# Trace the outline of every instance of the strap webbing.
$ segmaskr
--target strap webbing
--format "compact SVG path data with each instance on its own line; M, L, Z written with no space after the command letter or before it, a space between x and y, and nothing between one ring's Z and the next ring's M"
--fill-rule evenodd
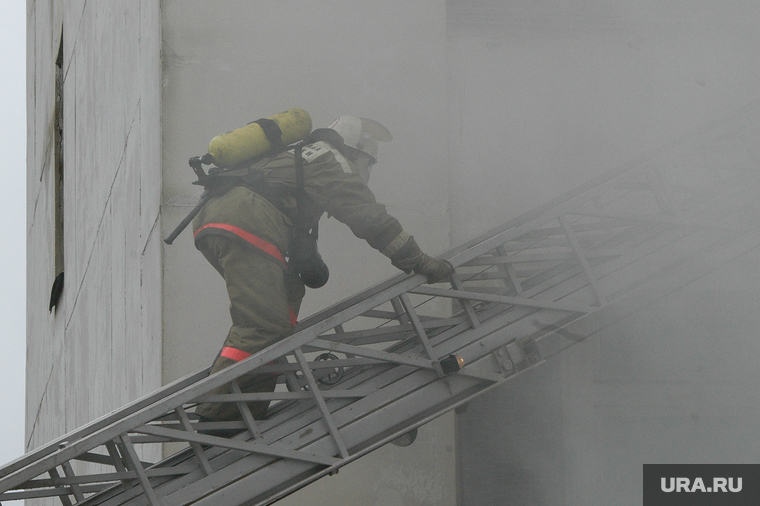
M270 152L277 153L284 151L285 147L282 140L282 132L278 124L273 120L266 118L262 118L252 122L260 125L271 145L271 148Z

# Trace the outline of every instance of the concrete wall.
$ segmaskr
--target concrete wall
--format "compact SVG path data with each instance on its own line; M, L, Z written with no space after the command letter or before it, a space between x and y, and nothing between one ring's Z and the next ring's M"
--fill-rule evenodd
M757 57L759 11L752 2L500 2L484 0L449 1L449 50L452 174L451 206L452 242L457 243L517 215L583 182L759 98L760 61ZM665 300L659 307L641 312L554 361L471 404L459 419L458 450L461 460L463 505L522 504L539 505L640 504L642 463L752 462L759 448L750 435L757 434L759 401L752 391L759 378L751 359L759 352L753 338L758 320L751 309L757 297L757 256L748 256Z
M192 156L204 154L212 137L291 107L302 107L311 114L315 128L327 126L337 115L350 114L377 119L391 131L395 140L381 147L378 166L374 168L370 188L426 250L436 254L449 246L446 140L445 4L442 0L426 0L417 2L348 0L226 1L177 0L163 2L163 158L164 180L162 228L166 236L196 203L201 189L190 184L195 178L186 161ZM383 505L410 504L454 504L453 416L449 416L422 429L415 445L405 449L389 446L285 500L282 504L332 504L341 503ZM228 300L222 279L194 248L190 231L185 231L172 246L164 247L164 320L163 377L164 383L211 364L229 330ZM387 258L353 236L348 228L332 219L323 219L320 229L320 250L332 273L327 287L307 293L301 312L302 318L396 273Z
M158 225L161 181L160 162L160 16L158 0L104 0L96 2L77 1L29 0L28 5L28 143L27 214L28 218L26 450L32 449L130 401L160 386L161 239ZM47 309L54 276L54 148L55 62L63 30L64 260L65 286L60 304L52 314Z

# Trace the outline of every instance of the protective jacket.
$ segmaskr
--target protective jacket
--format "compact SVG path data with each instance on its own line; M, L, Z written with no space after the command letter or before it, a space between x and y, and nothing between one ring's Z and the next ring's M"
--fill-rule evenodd
M293 225L297 222L295 161L293 152L289 151L255 163L245 170L251 173L260 172L264 176L253 185L239 185L209 200L195 218L193 223L196 245L207 234L221 234L268 253L273 259L284 266ZM305 199L301 200L307 228L315 226L322 214L326 212L348 226L356 236L364 240L390 258L406 243L410 236L404 232L400 223L386 211L385 206L377 202L374 195L358 174L354 165L326 142L319 141L303 147Z

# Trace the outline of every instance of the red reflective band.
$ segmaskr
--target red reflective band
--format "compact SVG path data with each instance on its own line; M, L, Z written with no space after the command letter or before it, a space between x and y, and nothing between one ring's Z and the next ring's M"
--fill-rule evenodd
M289 311L290 323L292 326L296 326L297 322L297 316L296 314L293 310L289 308Z
M238 227L232 225L221 223L209 223L204 225L194 232L194 237L201 231L208 228L215 228L225 230L235 234L256 247L274 257L287 267L284 256L276 246Z
M223 347L220 356L236 361L240 361L245 359L251 356L251 354L238 349L233 348L229 347Z

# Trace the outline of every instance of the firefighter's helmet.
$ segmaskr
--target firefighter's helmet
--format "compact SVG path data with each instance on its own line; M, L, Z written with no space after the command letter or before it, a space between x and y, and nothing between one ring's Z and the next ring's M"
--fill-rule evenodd
M368 155L372 158L372 163L377 163L378 141L387 142L393 139L391 134L385 127L375 120L353 116L340 116L328 127L341 135L346 146L356 149Z

